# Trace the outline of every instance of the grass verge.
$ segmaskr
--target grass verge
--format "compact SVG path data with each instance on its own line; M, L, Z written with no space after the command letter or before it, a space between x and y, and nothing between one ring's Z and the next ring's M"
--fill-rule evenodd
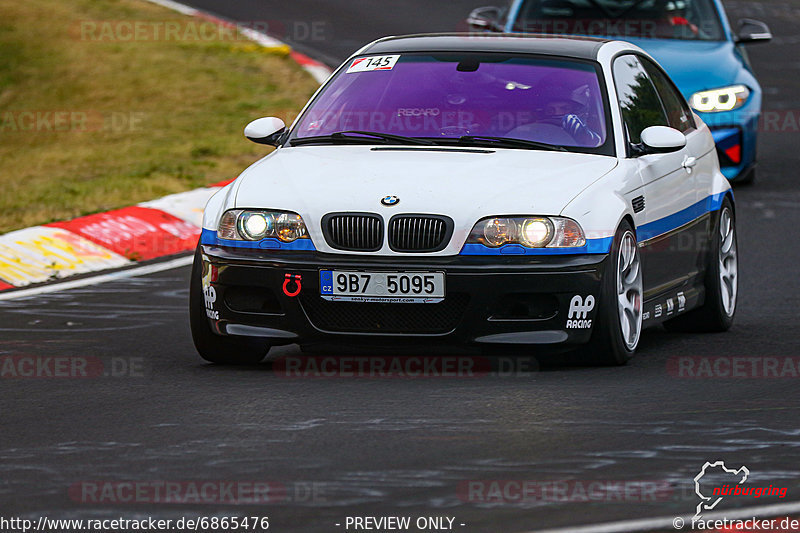
M248 121L263 116L293 117L318 84L288 57L287 49L265 49L226 29L138 0L0 0L0 131L0 234L15 229L116 208L234 177L267 150L246 140L240 132Z

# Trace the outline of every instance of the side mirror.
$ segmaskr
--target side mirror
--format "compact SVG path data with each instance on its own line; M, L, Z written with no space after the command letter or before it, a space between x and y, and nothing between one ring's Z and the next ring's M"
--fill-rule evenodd
M663 126L652 126L645 129L641 134L641 139L645 149L646 153L668 153L678 151L686 146L686 138L684 134L674 128Z
M285 132L286 128L285 123L281 119L274 117L266 117L254 120L247 125L244 130L244 135L251 141L256 143L277 146L280 136Z
M763 42L761 43L769 42L772 38L771 32L767 24L757 20L745 18L738 21L739 26L739 30L735 41L740 44Z
M500 7L491 6L475 8L469 15L467 19L467 23L473 30L494 30L498 28L501 11Z

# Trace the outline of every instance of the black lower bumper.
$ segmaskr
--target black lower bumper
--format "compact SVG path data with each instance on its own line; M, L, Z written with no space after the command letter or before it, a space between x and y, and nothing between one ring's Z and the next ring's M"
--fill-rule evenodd
M302 345L333 344L341 346L474 345L568 345L588 342L598 305L588 308L588 295L595 303L599 298L600 284L607 260L607 255L501 256L464 256L411 258L350 256L312 252L283 252L202 246L204 286L214 288L206 291L206 313L217 334L262 337L274 345L297 343ZM322 268L355 271L435 271L446 273L446 298L438 303L361 303L324 300L320 295L319 272Z

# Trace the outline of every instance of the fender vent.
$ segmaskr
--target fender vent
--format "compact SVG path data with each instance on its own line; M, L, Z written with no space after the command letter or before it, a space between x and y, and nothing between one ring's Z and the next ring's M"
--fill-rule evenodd
M633 209L635 213L639 213L645 209L645 200L644 196L638 196L632 200L631 204Z

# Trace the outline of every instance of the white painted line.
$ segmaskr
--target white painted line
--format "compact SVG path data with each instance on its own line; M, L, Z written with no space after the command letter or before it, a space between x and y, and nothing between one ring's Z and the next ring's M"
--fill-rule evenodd
M626 520L586 526L577 526L540 530L532 530L524 533L628 533L664 530L665 531L692 531L691 522L694 517L693 513L688 515L660 517L645 519ZM704 513L700 518L706 522L725 519L732 520L743 520L755 517L759 518L790 515L800 512L800 502L792 502L788 503L739 508L726 511L719 511L711 513ZM675 527L675 520L682 520L684 525L682 529Z
M321 65L304 65L303 67L319 84L323 84L331 76L332 72L327 66Z
M191 265L193 261L193 255L188 255L164 262L132 268L120 271L69 281L20 290L10 290L0 292L0 301L11 300L82 287L100 284L112 281L155 273Z
M237 27L242 34L246 37L260 45L266 48L280 48L284 47L289 48L287 44L272 37L262 32L249 28L237 25Z
M146 0L189 16L201 16L209 18L219 23L230 24L235 27L246 37L260 45L266 48L281 48L285 47L291 51L291 46L284 42L257 30L236 23L225 19L209 12L198 9L170 0ZM313 77L318 83L322 84L329 78L333 71L328 67L322 63L310 58L313 64L298 63L301 67Z
M202 225L204 208L210 198L221 189L217 187L207 187L174 194L138 204L141 207L145 207L159 210L186 221L200 228Z
M149 2L160 5L169 9L171 9L186 15L193 16L198 14L200 12L198 10L189 6L175 2L171 0L148 0Z

